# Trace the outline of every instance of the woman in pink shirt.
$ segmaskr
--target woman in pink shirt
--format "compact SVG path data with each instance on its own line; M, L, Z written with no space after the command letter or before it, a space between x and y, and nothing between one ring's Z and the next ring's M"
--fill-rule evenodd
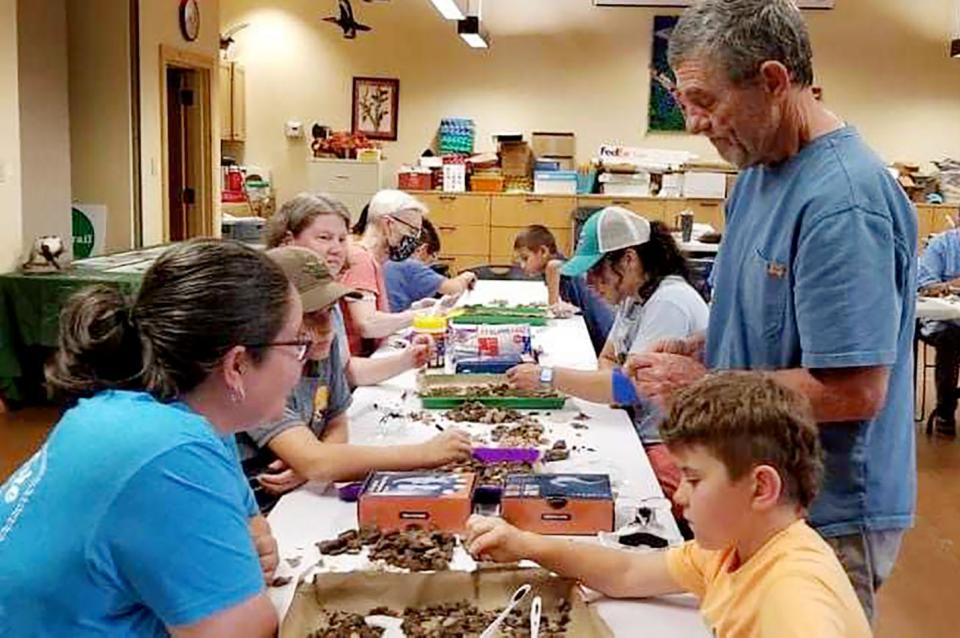
M372 199L368 207L363 234L349 245L347 256L347 265L341 276L341 282L362 293L361 299L344 302L342 306L351 354L365 357L376 349L383 338L410 325L414 316L413 309L399 313L391 313L383 273L382 265L389 260L401 261L411 256L419 244L423 216L428 212L426 206L409 194L396 190L381 190Z

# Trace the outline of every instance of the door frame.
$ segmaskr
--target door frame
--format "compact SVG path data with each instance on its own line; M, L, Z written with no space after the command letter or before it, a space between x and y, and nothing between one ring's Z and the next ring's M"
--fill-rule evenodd
M213 85L218 67L218 60L214 57L161 44L159 68L161 100L160 109L161 130L162 198L162 225L164 242L170 242L170 201L167 187L169 183L167 114L168 110L167 68L177 68L197 71L198 85L196 104L200 111L200 148L192 150L197 152L200 166L205 167L200 172L200 182L196 188L196 211L199 216L201 235L214 237L214 221L216 201L216 168L213 161L214 133L212 126L213 94Z

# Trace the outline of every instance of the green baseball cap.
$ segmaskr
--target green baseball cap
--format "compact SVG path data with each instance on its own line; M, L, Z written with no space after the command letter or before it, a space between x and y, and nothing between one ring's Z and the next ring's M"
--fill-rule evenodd
M279 265L300 295L304 313L311 313L331 306L343 297L358 299L362 296L357 291L334 280L322 259L314 252L305 248L293 246L283 246L266 251L266 255Z
M561 274L574 277L583 275L600 261L606 253L621 249L646 243L650 240L651 232L649 220L625 208L613 206L603 209L591 215L582 227L575 254L561 267Z

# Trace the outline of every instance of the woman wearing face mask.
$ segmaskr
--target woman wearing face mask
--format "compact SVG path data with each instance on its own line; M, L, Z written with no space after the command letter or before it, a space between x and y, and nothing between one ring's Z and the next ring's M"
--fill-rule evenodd
M689 282L690 276L686 261L665 225L658 221L651 222L622 207L608 207L591 216L582 229L576 253L561 269L562 274L573 277L586 274L588 285L616 308L615 321L599 357L597 372L562 368L545 368L532 364L524 364L507 371L508 379L516 387L527 389L549 386L588 401L631 406L635 426L656 474L666 495L670 498L680 482L680 473L666 451L659 434L660 412L636 395L633 384L621 369L628 354L641 352L662 339L683 338L706 329L708 318L708 306Z
M422 220L427 210L423 204L409 194L396 190L382 190L373 197L368 207L362 235L350 244L347 255L347 266L341 277L342 282L363 294L362 299L345 302L343 306L350 351L355 355L369 355L379 344L379 340L411 324L414 316L413 310L391 314L382 265L389 260L403 261L414 253L420 242Z
M283 411L285 397L295 387L310 344L301 337L302 303L281 269L260 252L235 242L196 239L165 251L145 274L135 299L125 299L115 288L91 287L72 298L61 315L59 350L47 370L47 381L70 405L39 451L0 487L0 636L82 636L275 637L278 619L264 589L278 560L277 549L240 469L233 433L276 417Z
M281 496L306 480L325 482L361 479L373 470L406 470L437 467L446 463L470 458L471 442L466 432L449 429L423 443L410 445L368 446L348 443L348 409L351 398L331 320L331 311L338 301L356 295L353 290L333 280L321 258L312 251L294 245L268 250L267 255L281 267L300 294L303 310L303 333L312 345L307 355L300 381L288 399L283 416L237 435L245 472L254 485L259 503L265 512L269 510ZM263 472L274 468L278 462L288 469L277 472Z
M283 204L267 225L266 247L296 246L308 249L320 256L333 276L337 278L345 268L349 243L350 216L346 207L332 196L321 193L300 193ZM340 359L344 364L348 381L352 387L374 385L410 369L424 366L430 355L431 345L429 337L422 335L415 337L410 347L399 353L375 358L351 356L341 306L331 308L331 320L336 333L335 346L340 349Z

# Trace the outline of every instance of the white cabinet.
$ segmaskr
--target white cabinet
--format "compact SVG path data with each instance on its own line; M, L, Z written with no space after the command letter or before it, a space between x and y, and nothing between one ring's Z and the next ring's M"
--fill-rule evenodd
M352 219L357 220L362 209L380 188L381 178L381 162L361 162L356 160L316 159L309 160L307 181L310 190L328 193L343 202L350 211Z

